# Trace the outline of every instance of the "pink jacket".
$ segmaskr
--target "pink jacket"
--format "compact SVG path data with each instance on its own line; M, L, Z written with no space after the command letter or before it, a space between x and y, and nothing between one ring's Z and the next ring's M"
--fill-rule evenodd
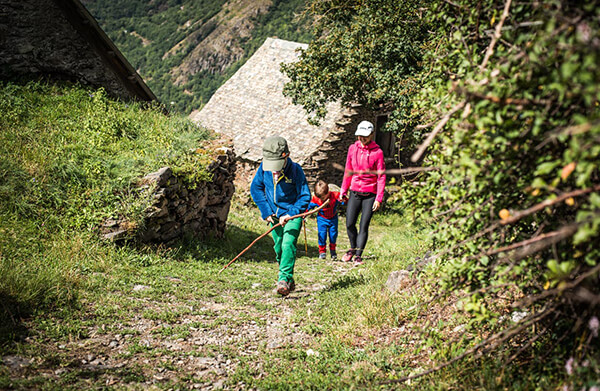
M359 192L368 192L375 193L377 202L382 202L383 198L386 179L385 170L385 166L383 152L376 143L372 141L365 146L359 141L357 141L349 147L345 168L345 172L340 193L341 196L346 196L348 189ZM371 171L368 173L359 173L362 171Z

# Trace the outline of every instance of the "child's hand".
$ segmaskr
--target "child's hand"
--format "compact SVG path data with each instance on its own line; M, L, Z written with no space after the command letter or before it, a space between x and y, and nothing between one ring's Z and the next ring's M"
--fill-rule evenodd
M271 224L275 224L275 219L277 218L273 216L275 215L271 215L269 216L264 220Z
M286 222L290 220L291 216L287 215L284 215L279 218L279 222L283 227L286 223Z

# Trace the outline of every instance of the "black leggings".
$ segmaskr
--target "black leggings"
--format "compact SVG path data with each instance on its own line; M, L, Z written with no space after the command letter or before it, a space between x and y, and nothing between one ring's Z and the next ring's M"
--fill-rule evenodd
M366 244L368 237L368 230L371 218L373 213L372 209L376 195L373 193L359 193L352 191L350 191L346 214L346 226L351 248L354 249L357 256L361 256ZM357 233L356 224L359 213L362 211L359 227L360 231Z

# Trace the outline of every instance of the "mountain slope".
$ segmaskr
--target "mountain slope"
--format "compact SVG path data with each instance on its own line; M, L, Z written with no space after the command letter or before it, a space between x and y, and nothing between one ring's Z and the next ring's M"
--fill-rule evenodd
M174 109L187 113L202 106L223 82L229 78L262 43L267 37L272 36L295 41L307 42L312 38L308 32L308 21L299 17L307 0L282 1L278 0L158 0L147 2L140 0L82 0L85 5L162 102Z

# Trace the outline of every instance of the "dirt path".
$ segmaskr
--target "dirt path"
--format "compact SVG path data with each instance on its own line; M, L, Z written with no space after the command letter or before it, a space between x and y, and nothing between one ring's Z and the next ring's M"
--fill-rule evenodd
M122 285L122 290L109 290L100 296L86 297L81 310L62 318L58 316L41 323L55 329L55 336L48 329L40 330L40 319L31 320L29 334L20 345L20 352L2 357L11 378L16 381L17 388L36 388L42 383L79 388L109 386L132 388L168 388L176 383L187 388L206 390L219 389L225 386L229 389L248 389L242 382L231 384L231 376L243 365L244 371L262 375L261 355L290 346L310 346L313 337L304 331L295 316L298 306L312 306L316 300L314 296L328 287L330 283L352 269L353 265L300 257L297 264L298 289L286 298L279 297L273 290L277 266L273 263L241 263L224 273L222 281L194 276L194 265L178 265L177 274L157 268ZM205 276L215 275L220 265L212 264ZM145 279L143 284L132 282Z

